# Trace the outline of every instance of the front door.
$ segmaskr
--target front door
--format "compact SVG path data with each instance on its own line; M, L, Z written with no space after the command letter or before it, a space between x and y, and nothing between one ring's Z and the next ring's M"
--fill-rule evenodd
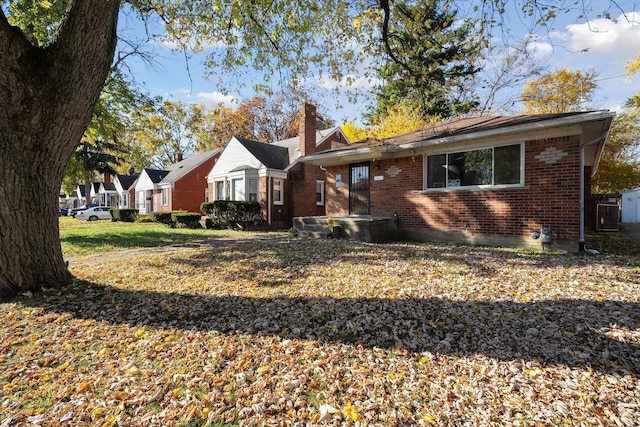
M349 198L349 212L353 215L370 215L370 169L369 162L364 163L354 164L350 165Z

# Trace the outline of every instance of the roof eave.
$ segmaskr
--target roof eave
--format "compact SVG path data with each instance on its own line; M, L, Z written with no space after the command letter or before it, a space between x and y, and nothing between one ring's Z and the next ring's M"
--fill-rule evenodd
M341 151L339 150L317 153L300 159L300 161L307 162L321 166L333 166L364 161L398 157L399 154L407 153L407 155L421 154L433 147L445 144L452 145L460 145L470 142L488 140L522 134L526 134L528 139L534 139L547 137L558 132L552 130L564 127L567 134L574 133L576 126L580 126L590 122L602 122L602 132L607 132L600 137L599 153L594 157L593 164L597 165L597 160L601 154L602 143L605 139L610 125L615 113L607 111L595 111L578 115L558 118L538 122L509 126L503 128L491 129L464 134L448 136L395 145L385 144Z

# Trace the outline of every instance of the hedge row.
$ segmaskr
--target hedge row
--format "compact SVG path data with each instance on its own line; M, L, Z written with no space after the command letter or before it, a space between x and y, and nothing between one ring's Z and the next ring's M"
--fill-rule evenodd
M210 218L215 226L219 227L223 227L247 229L259 226L261 219L261 205L256 201L244 201L222 200L218 200L213 202L208 202L202 203L201 208L202 212Z
M149 213L149 218L153 221L168 225L172 228L190 228L194 229L200 227L200 222L201 216L199 213L195 213L179 210L175 211L163 212L153 212Z
M122 221L123 222L133 222L136 220L139 211L137 209L125 208L115 208L110 210L110 213L112 217L112 222Z

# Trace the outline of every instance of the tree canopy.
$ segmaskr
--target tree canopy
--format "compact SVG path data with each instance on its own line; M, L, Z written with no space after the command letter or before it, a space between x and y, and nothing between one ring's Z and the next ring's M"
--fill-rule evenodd
M597 88L597 73L590 71L585 72L580 70L572 71L565 68L555 72L543 74L539 79L526 81L521 99L524 105L524 113L532 114L558 113L579 111L589 109L589 105Z

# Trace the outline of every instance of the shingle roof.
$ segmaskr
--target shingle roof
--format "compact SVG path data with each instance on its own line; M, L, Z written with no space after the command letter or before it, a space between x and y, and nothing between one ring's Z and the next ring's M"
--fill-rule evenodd
M257 159L266 167L272 169L285 169L289 163L289 152L287 148L272 144L262 143L239 137L235 137L238 141L241 144Z
M144 168L144 170L149 177L152 182L156 184L160 182L169 172L168 170L161 170L146 168Z
M101 182L101 187L106 191L116 191L116 188L114 183L110 182L103 182L102 184Z
M344 146L324 151L324 152L339 151L347 151L367 147L382 145L395 145L408 144L421 141L426 141L475 133L483 131L487 131L525 125L534 125L537 123L543 123L551 120L586 114L584 112L572 112L568 113L504 116L459 117L438 123L429 127L381 140L376 140L368 139L360 141Z
M383 143L394 144L400 144L439 138L448 136L461 135L475 132L520 125L531 124L538 122L543 122L554 119L584 114L584 112L572 112L568 113L528 115L502 116L462 117L441 122L429 127L408 133L385 139Z
M196 154L185 159L177 163L171 165L166 169L170 172L162 179L162 183L172 183L176 182L198 166L210 159L222 151L222 147L217 149Z
M116 175L116 176L120 183L123 188L123 189L128 190L139 176L139 172L134 174L130 175L119 175L121 174Z

